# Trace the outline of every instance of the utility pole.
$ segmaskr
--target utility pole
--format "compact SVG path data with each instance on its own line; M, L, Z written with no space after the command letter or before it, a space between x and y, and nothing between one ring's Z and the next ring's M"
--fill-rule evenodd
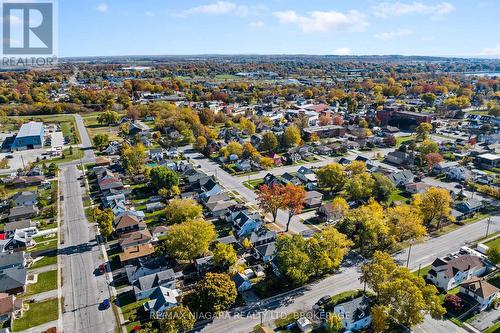
M406 263L406 266L408 269L409 265L410 257L412 245L412 244L411 242L408 250L408 255Z
M487 226L486 233L485 237L488 237L490 224L491 222L491 217L489 217L487 221Z
M419 267L417 275L419 278L420 276L421 264L419 264Z

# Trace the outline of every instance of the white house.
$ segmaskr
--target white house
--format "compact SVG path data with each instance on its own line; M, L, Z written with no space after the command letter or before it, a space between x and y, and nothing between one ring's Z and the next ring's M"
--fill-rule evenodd
M460 287L460 292L465 294L475 299L478 303L481 311L487 309L490 305L499 295L499 289L486 281L482 279L475 277L464 283Z
M240 293L248 290L252 288L252 284L248 277L247 276L243 274L238 272L232 278L235 283L237 289Z
M152 294L158 287L162 287L171 289L175 289L176 283L176 275L172 269L168 269L163 271L141 277L133 283L133 287L136 299L139 300L149 298Z
M313 328L313 326L311 322L308 318L304 317L300 317L297 321L297 326L301 332L311 332Z
M369 300L366 296L363 296L338 304L335 306L333 312L338 315L342 318L342 324L343 328L347 331L354 330L361 330L366 328L370 326L371 322L370 307Z
M463 255L459 254L454 254L441 258L437 258L432 264L431 270L427 273L426 278L439 288L445 290L449 290L474 277L480 276L488 269L479 256L467 254Z

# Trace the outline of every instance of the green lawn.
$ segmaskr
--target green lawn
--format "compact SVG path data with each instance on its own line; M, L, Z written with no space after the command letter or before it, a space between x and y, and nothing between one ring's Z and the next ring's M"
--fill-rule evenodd
M260 185L264 183L264 180L262 179L255 179L247 181L246 181L242 184L246 187L251 190L256 190Z
M394 191L393 191L390 196L388 200L388 203L397 202L397 201L401 202L406 203L407 200L409 200L409 198L407 194L406 194L404 190L400 190L398 189Z
M489 247L500 247L500 235L497 236L497 237L489 241L484 245L487 245Z
M496 333L500 332L500 322L497 322L497 323L492 326L491 326L487 329L482 333Z
M53 240L46 241L39 243L34 247L29 249L30 252L37 252L42 251L53 250L57 249L57 239L51 239Z
M30 269L34 269L47 266L52 265L57 263L57 256L55 255L51 255L47 256L43 256L41 259L38 260L30 266Z
M57 288L57 269L46 272L38 274L37 282L34 284L28 284L24 296L29 296L33 295L52 290Z
M58 319L58 299L51 299L46 301L34 303L29 303L29 310L25 312L21 318L14 321L13 326L13 331L22 331L48 322L53 321Z
M408 141L415 140L416 136L414 135L408 135L406 136L402 136L396 137L396 147L398 147L402 145L404 143Z
M414 275L419 276L423 278L424 278L427 273L431 270L432 266L430 265L423 267L418 270L418 269L412 272Z

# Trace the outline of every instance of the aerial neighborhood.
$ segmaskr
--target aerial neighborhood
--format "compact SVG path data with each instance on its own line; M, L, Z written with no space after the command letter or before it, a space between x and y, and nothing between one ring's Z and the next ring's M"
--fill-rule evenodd
M427 332L437 324L448 332L495 332L499 329L500 247L499 201L500 197L500 81L498 60L436 59L430 67L426 58L364 58L339 61L335 59L279 56L268 58L211 56L204 60L167 58L139 66L133 58L89 62L69 60L55 68L39 71L0 72L0 317L1 331L60 332L141 332ZM493 69L494 75L468 75Z

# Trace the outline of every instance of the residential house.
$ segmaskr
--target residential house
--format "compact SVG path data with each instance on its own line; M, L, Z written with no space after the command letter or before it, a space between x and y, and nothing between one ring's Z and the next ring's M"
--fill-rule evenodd
M439 174L443 173L444 174L448 172L450 168L459 166L459 163L456 161L443 161L433 166L432 172L435 174Z
M301 159L302 161L302 157L298 152L294 151L290 151L286 153L285 152L284 156L286 163L290 165L300 161Z
M157 240L160 237L166 236L166 235L168 231L168 227L167 226L159 225L161 226L157 226L153 229L152 236L153 234L153 239Z
M11 319L17 316L21 316L23 312L23 303L22 299L17 299L14 295L10 295L6 293L0 293L0 324L5 323L10 323Z
M244 160L240 160L235 164L235 168L239 171L244 172L251 171L252 167L252 165L250 159L246 159Z
M276 153L273 152L269 154L269 156L273 161L275 166L281 166L282 164L282 157Z
M161 202L154 202L152 203L146 203L146 211L150 213L153 212L161 210L165 207L165 204Z
M481 311L487 309L492 303L495 299L499 297L499 289L485 280L480 278L474 277L460 285L460 292L473 298L478 304Z
M24 292L27 278L27 272L26 268L12 267L14 268L7 268L0 271L0 293L15 294Z
M176 275L173 269L167 269L162 271L147 275L139 278L132 284L136 300L139 300L147 298L152 294L157 287L162 287L166 288L175 289L176 285Z
M0 253L0 272L7 269L12 268L24 268L26 265L26 256L24 252L15 252L13 253Z
M312 331L314 327L310 320L306 317L300 317L296 322L298 330L301 332L307 333L312 332Z
M38 204L38 197L39 197L38 193L30 191L24 191L14 194L10 199L10 201L16 206L33 206Z
M420 194L424 192L430 187L428 184L421 182L413 182L415 183L411 183L405 184L405 191L411 194Z
M162 271L167 270L171 268L165 257L161 256L156 257L148 258L149 257L139 258L130 262L124 266L126 276L128 280L131 284L135 281L141 277L153 274Z
M405 186L410 183L414 182L415 176L410 170L405 170L401 171L395 172L389 174L387 177L393 182L396 187L400 187Z
M205 273L210 271L214 266L213 256L211 254L210 256L206 256L201 258L195 259L195 265L197 272L200 277L204 275Z
M163 159L164 151L164 149L162 148L154 148L149 150L149 159L153 161L158 161Z
M254 232L260 229L263 223L261 217L258 213L250 213L246 210L242 210L244 211L230 212L228 217L225 218L229 221L233 223L233 228L236 230L238 237L243 237L249 235Z
M315 191L307 191L305 200L304 204L306 208L313 208L320 207L322 202L323 194L319 192Z
M13 236L17 230L29 232L38 233L37 226L36 228L36 223L28 219L24 219L26 220L22 220L13 222L6 223L4 227L4 231L6 235L7 239Z
M14 178L7 181L5 185L16 188L24 188L34 186L38 186L42 184L45 180L45 176L19 176Z
M460 181L464 181L470 178L471 178L471 173L468 169L463 166L457 166L449 168L449 169L446 173L447 178L451 180Z
M150 243L153 237L148 229L133 231L128 233L120 234L118 241L120 247L124 250L128 248L141 245Z
M411 155L408 153L397 150L388 153L385 157L386 161L396 165L405 165L410 163Z
M9 214L8 218L9 222L19 221L21 220L30 219L38 214L38 210L37 206L31 205L27 206L19 206L11 208Z
M269 230L264 228L261 228L261 229L251 233L251 234L248 238L251 243L254 247L262 245L273 242L275 241L277 237L277 233L274 231Z
M221 186L211 177L204 177L198 181L199 189L198 188L199 197L201 198L210 197L210 196L219 194L223 191Z
M118 235L134 231L137 231L146 229L146 224L138 218L136 216L130 215L121 215L123 216L116 217L113 224L115 231Z
M124 265L128 264L130 261L141 258L147 258L154 254L154 247L149 242L148 244L144 244L136 246L126 248L119 256L120 262Z
M301 166L297 172L297 176L302 182L307 190L314 190L317 186L317 177L316 173L309 168L302 166Z
M263 261L266 263L270 262L274 259L276 248L275 242L270 242L272 243L268 243L254 247L254 257Z
M236 286L237 290L241 293L248 290L252 288L253 285L247 276L243 274L238 272L232 278Z
M362 330L368 328L371 324L372 319L370 313L370 302L368 298L364 296L361 296L339 304L335 305L333 312L338 315L339 315L342 320L342 327L347 331L355 331Z
M333 203L331 202L326 202L328 203L324 203L318 208L317 212L317 216L322 220L327 221L335 221L341 218L341 216L337 210L333 208Z
M455 208L457 210L465 215L471 215L481 210L483 206L483 202L477 199L472 198L465 201L463 201L456 203Z
M165 311L172 307L177 305L180 294L178 290L160 286L155 288L149 297L150 299L148 302L144 303L144 308L146 312L149 312L151 318L163 318Z
M500 166L500 155L498 154L487 153L476 156L475 162L480 168L487 169L491 169L496 168Z
M431 266L431 270L426 274L426 279L433 283L437 287L443 290L449 290L474 277L480 276L486 272L487 267L481 259L480 257L468 254L454 254L441 258L435 259Z
M285 185L288 184L298 186L302 185L302 182L298 177L287 172L285 172L285 173L277 177L279 178L281 183Z

